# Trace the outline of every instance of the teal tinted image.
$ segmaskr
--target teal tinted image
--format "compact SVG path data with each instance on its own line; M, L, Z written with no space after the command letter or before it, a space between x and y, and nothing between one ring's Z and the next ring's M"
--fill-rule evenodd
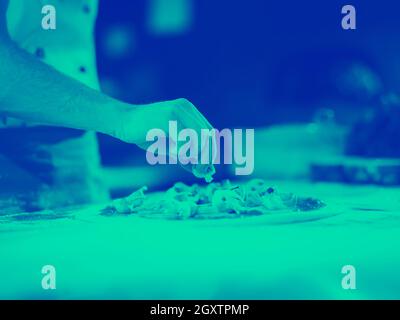
M223 299L400 299L400 230L400 89L399 4L393 1L354 1L347 5L339 1L118 0L28 0L0 0L0 299L135 299L140 300Z

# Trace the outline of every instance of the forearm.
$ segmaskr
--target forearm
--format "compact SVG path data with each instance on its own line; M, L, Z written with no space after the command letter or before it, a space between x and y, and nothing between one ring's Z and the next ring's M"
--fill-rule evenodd
M124 104L84 85L77 81L64 75L20 49L10 42L0 41L0 114L8 115L25 120L51 125L96 131L115 136L116 125L121 119L121 114L126 107Z

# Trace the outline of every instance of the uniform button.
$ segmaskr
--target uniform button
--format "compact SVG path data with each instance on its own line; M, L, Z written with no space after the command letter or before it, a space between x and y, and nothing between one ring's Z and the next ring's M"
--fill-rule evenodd
M85 4L83 7L83 9L84 13L89 14L90 13L90 9L89 5Z
M37 48L35 52L36 57L41 58L39 59L43 59L45 56L45 52L43 48Z
M84 66L81 66L79 69L80 72L82 73L86 73L87 70L86 69Z

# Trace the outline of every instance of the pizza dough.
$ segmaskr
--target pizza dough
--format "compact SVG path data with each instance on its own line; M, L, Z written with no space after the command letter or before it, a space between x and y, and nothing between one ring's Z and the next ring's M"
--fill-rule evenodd
M301 212L322 209L326 204L319 199L300 197L290 193L281 193L275 188L268 185L264 180L255 179L243 184L234 185L228 180L220 182L211 183L204 187L195 184L191 186L179 182L162 194L157 196L145 196L146 187L141 188L125 198L115 200L108 206L102 210L102 215L133 214L149 218L182 219L211 219L232 218L286 212Z

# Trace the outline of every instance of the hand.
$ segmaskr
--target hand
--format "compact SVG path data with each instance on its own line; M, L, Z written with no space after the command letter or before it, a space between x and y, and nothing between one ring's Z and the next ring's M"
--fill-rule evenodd
M201 144L201 129L213 129L212 125L207 120L192 103L185 99L178 99L169 101L155 103L147 105L131 106L127 106L122 116L122 124L120 128L116 130L116 137L123 141L136 144L146 151L151 142L146 141L146 136L150 129L161 129L166 133L168 138L171 138L169 134L169 121L177 121L178 131L187 128L195 130L197 134L199 151L198 156L199 161L203 147ZM206 177L210 178L215 172L214 166L211 163L210 157L210 165L203 165L199 164L184 168L189 169L198 177ZM209 145L211 157L212 144L216 144L214 139ZM181 141L178 145L178 149L183 144Z

